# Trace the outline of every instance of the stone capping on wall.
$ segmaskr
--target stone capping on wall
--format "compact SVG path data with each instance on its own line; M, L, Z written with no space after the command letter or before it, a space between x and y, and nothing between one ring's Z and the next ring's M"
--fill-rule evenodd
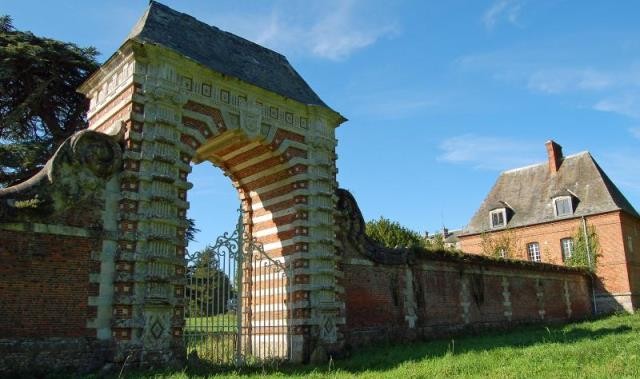
M106 238L111 239L117 239L117 232L106 230L100 230L96 228L92 229L56 224L31 223L29 222L21 222L19 223L0 223L0 230L13 231L40 234L50 234L63 236L80 237L84 237L96 239Z
M443 261L446 262L458 262L467 264L488 265L501 268L530 270L544 272L570 273L587 275L591 273L587 268L562 266L548 263L534 262L512 259L496 258L454 251L434 251L418 248L410 249L415 260Z

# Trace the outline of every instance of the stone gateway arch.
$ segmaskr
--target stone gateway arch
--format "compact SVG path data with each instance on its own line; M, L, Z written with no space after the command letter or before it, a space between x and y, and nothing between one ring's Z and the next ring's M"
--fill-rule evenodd
M280 322L288 325L290 359L300 362L311 347L311 337L328 344L337 343L337 325L343 323L335 270L336 246L334 242L336 203L335 128L346 119L325 105L281 55L236 36L207 25L158 3L153 1L120 49L80 89L90 100L89 129L109 134L124 134L123 170L120 174L117 211L112 212L120 234L117 240L103 242L104 265L116 264L113 303L98 304L98 314L114 313L122 316L119 324L113 326L108 318L96 318L96 329L108 331L126 351L128 345L141 348L141 360L167 359L155 353L167 354L173 345L180 347L185 309L183 300L186 214L188 202L190 163L210 162L222 169L231 180L240 197L244 230L260 244L268 257L293 267L286 283L269 283L273 292L291 291L286 301L268 296L269 290L244 297L245 317L260 319L275 317L260 313L278 311Z
M371 342L432 337L471 328L583 317L590 313L589 280L584 271L554 266L492 261L488 258L381 248L364 234L364 219L353 196L337 186L335 129L346 120L319 98L282 55L152 1L122 46L79 89L90 101L88 130L76 134L61 146L43 170L26 183L0 190L0 373L67 368L91 370L108 365L157 366L185 362L189 291L186 237L191 165L207 161L222 169L237 190L241 204L240 235L250 253L236 262L238 271L223 269L230 283L237 272L235 306L223 297L225 310L238 309L237 326L228 326L232 347L237 358L253 346L263 346L250 352L256 358L278 358L296 362L319 360Z

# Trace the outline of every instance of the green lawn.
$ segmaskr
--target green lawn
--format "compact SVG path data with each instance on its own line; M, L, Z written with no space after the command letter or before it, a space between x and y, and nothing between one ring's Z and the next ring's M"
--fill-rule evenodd
M580 377L605 378L640 378L640 314L632 315L618 315L598 320L554 327L532 326L506 333L493 332L484 335L401 345L361 349L353 352L350 358L315 367L287 365L278 367L270 366L248 368L216 374L207 370L169 372L133 373L124 377L135 378L197 378L220 377L275 378L291 377L312 378L403 378L478 377L505 378Z
M192 317L186 318L185 332L198 331L216 331L218 330L227 332L229 331L237 331L237 315L234 313L228 313L224 314L220 314L215 316L203 317Z
M188 354L196 350L200 359L212 364L229 364L234 362L234 354L236 346L237 320L237 315L234 313L227 313L214 316L202 317L187 317L184 331L185 345Z

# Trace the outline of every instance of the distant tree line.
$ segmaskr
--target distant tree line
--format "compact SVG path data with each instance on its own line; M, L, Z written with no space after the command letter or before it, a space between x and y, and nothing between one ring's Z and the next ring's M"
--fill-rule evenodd
M379 219L368 221L365 226L365 231L368 236L382 245L389 248L416 248L433 251L449 250L445 245L444 236L440 233L436 233L432 238L428 239L423 235L400 224L400 223L381 216Z

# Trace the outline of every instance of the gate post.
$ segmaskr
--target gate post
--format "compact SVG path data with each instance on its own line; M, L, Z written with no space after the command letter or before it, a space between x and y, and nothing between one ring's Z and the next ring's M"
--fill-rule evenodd
M294 287L306 290L302 294L308 303L309 311L302 331L305 339L304 357L298 357L298 360L312 360L323 359L327 353L341 349L343 340L339 327L345 323L344 312L344 304L341 297L343 291L338 282L338 273L337 269L340 246L336 239L337 198L336 193L338 187L336 177L337 172L336 163L337 157L335 150L337 143L335 136L335 121L329 118L317 108L310 123L309 144L309 172L308 221L308 245L303 255L308 275L308 285L303 287L298 285L298 280L294 280ZM294 296L300 296L299 291L294 291ZM299 274L295 270L297 279Z
M186 210L188 206L185 195L189 187L185 177L190 170L190 148L180 141L179 127L183 102L179 89L169 73L162 71L162 67L138 56L139 50L130 43L124 45L116 56L103 67L100 75L93 77L80 89L92 99L88 116L91 129L104 131L124 125L124 138L123 171L120 182L119 205L117 213L119 233L115 272L111 329L112 337L117 343L116 363L146 366L156 366L182 362L185 358L181 335L184 322L183 294L184 290Z

